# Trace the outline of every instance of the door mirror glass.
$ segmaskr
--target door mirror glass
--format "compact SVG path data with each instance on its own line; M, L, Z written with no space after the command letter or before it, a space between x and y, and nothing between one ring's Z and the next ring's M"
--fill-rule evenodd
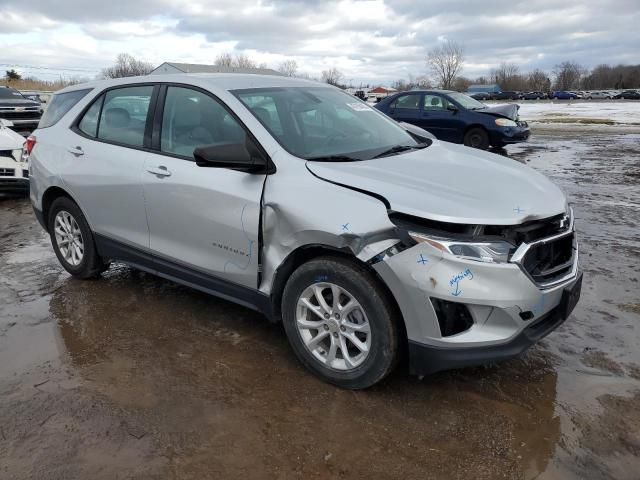
M458 111L458 107L455 105L451 103L448 103L446 108L450 111Z

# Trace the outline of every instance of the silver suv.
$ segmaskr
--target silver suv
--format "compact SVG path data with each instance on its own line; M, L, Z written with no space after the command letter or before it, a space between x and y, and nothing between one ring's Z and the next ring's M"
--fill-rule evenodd
M30 139L31 200L38 218L50 235L57 258L68 272L79 278L97 277L115 260L258 310L273 321L282 321L293 350L306 367L326 381L349 389L365 388L383 379L405 355L412 373L421 374L514 357L562 323L578 301L581 283L573 215L562 192L541 174L508 158L434 140L414 127L402 126L358 99L328 85L286 77L232 74L201 74L119 79L72 86L54 96L41 124Z

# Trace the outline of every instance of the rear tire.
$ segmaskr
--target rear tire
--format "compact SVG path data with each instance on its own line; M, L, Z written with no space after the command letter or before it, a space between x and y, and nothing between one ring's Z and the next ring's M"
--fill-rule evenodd
M66 197L59 197L53 202L49 211L48 222L48 228L53 248L58 259L65 270L75 277L85 279L97 277L110 266L98 255L93 234L82 212L75 202Z
M331 257L322 257L303 264L290 277L285 287L282 302L283 325L294 352L303 365L322 380L346 389L365 389L384 379L393 369L398 361L400 344L396 310L375 277L366 269L354 261Z
M472 128L465 133L464 140L464 145L470 147L485 150L489 147L489 137L487 132L482 128L476 127Z

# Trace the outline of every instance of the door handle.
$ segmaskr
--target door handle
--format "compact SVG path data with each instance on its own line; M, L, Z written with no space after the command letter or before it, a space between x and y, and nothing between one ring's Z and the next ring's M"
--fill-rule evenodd
M77 147L70 148L68 149L69 153L70 153L77 157L84 155L84 151L83 150L80 146L75 146Z
M166 177L171 175L171 173L167 168L166 166L160 166L147 168L147 171L159 177Z

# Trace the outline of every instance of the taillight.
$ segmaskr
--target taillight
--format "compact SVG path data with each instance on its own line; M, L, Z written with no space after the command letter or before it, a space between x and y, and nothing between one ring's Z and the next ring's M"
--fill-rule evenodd
M22 155L21 160L23 162L27 162L32 151L35 146L36 142L36 137L32 135L30 135L26 140L23 145Z
M26 152L27 155L30 155L36 143L36 137L32 135L26 139L26 140L23 146L23 148Z

